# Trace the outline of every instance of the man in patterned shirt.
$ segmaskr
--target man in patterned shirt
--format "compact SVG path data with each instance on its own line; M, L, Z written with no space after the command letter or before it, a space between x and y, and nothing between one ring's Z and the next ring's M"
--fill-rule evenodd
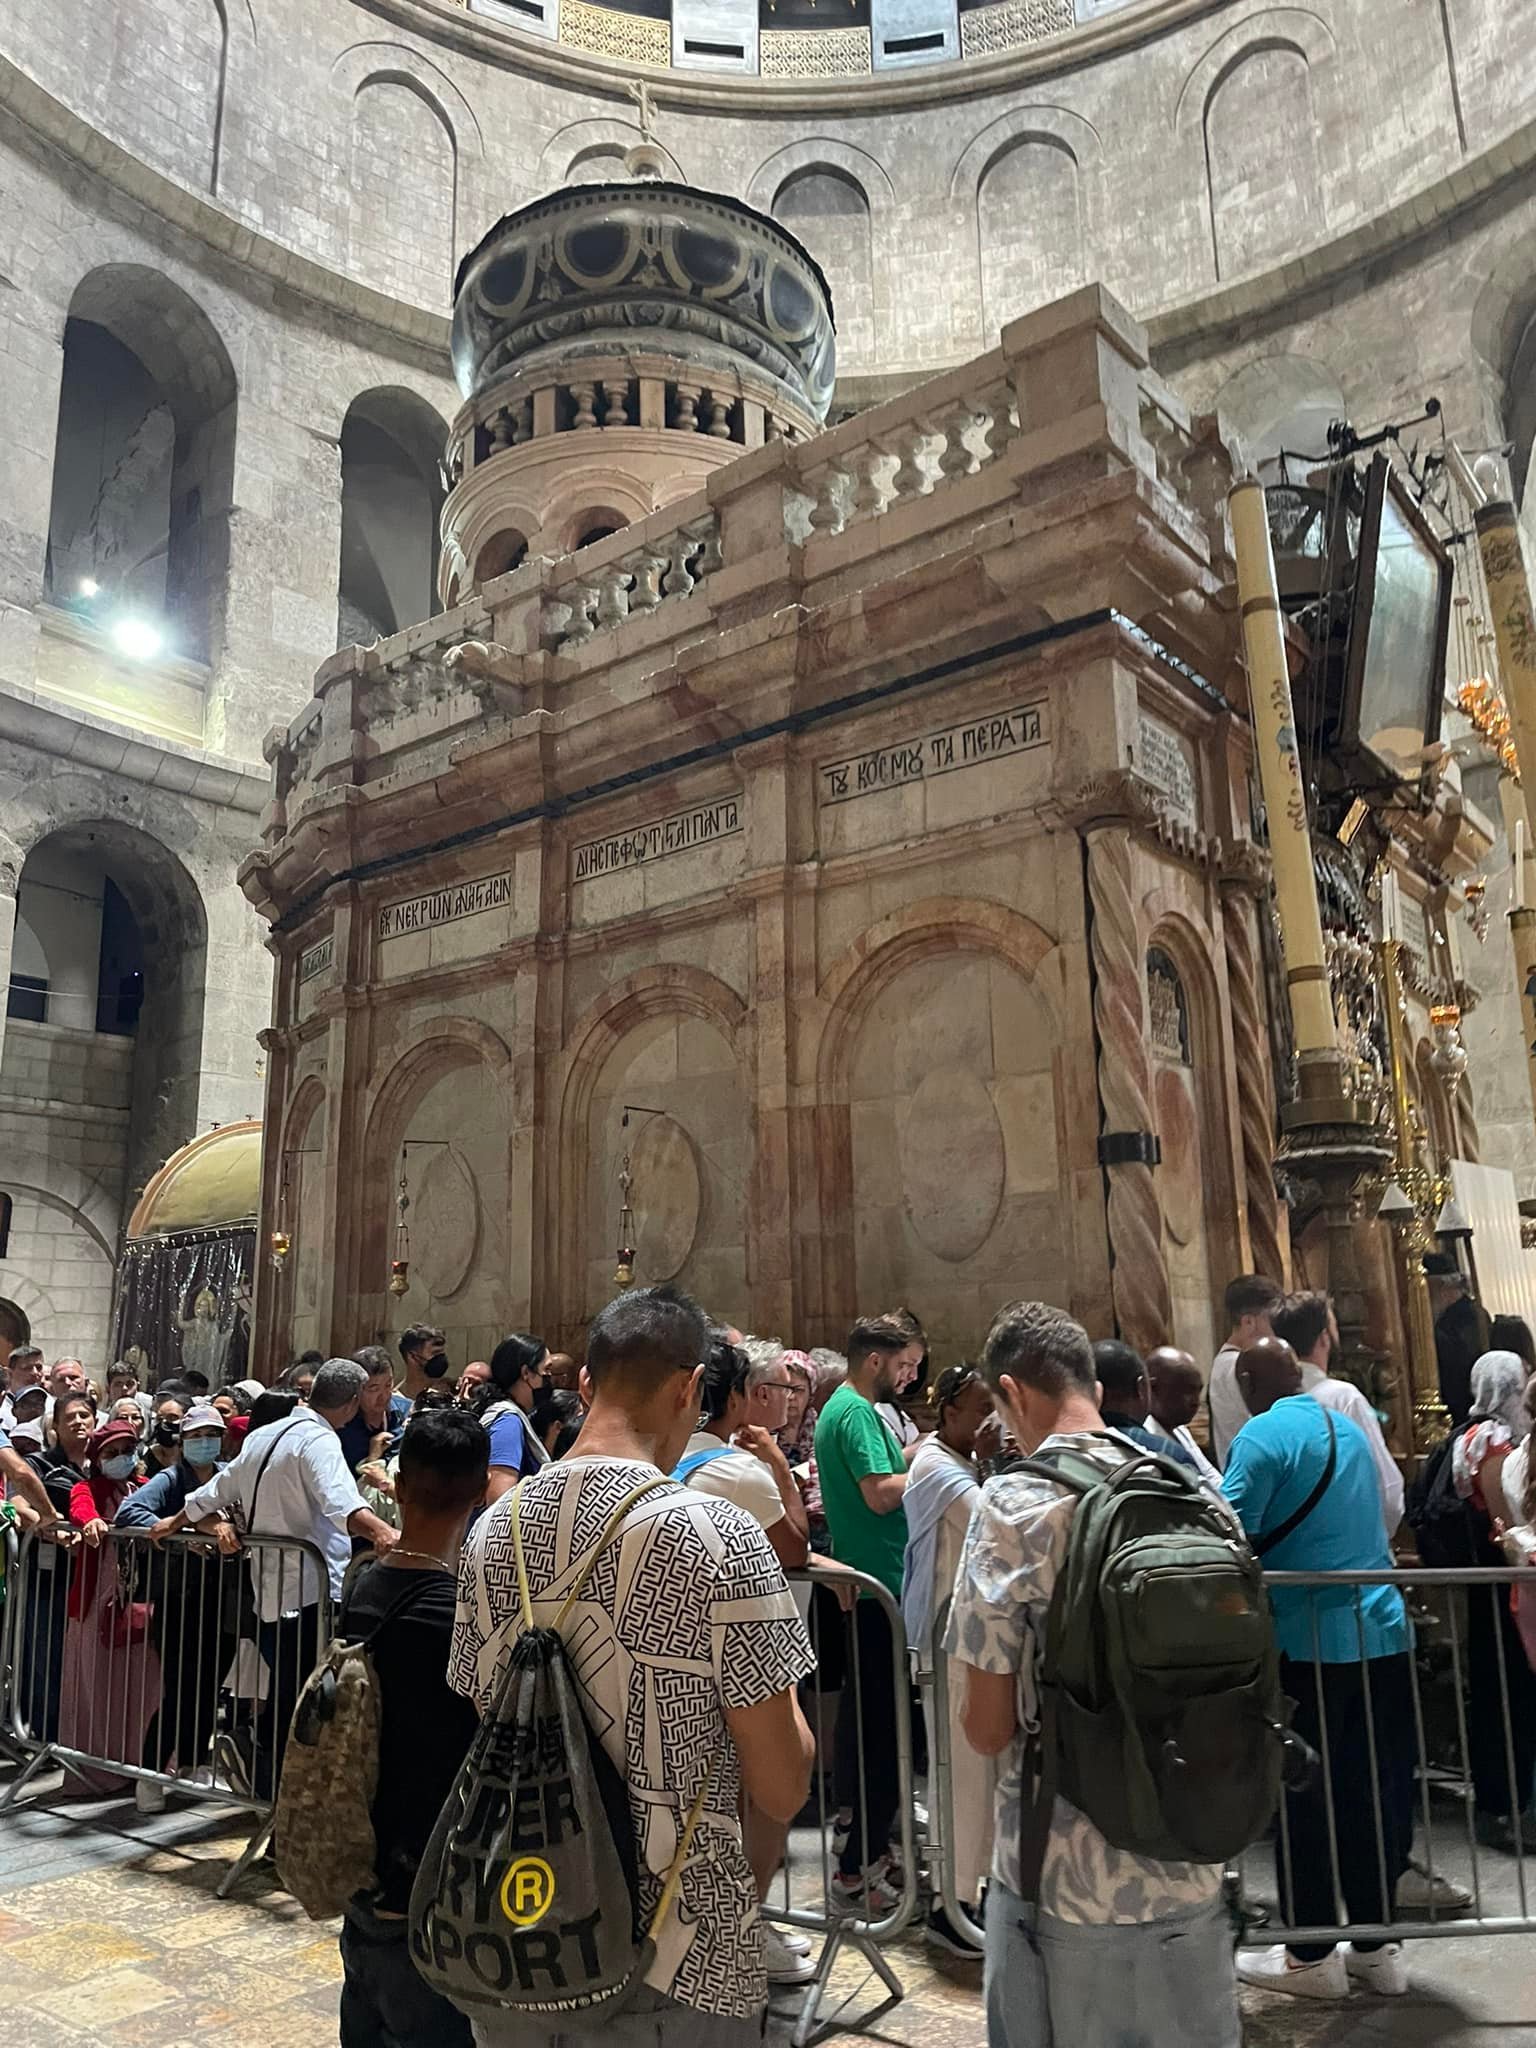
M791 1821L806 1797L814 1748L794 1691L815 1660L781 1566L757 1519L731 1502L668 1483L633 1506L602 1556L563 1634L590 1723L626 1782L638 1853L641 1921L649 1927L686 1815L709 1778L698 1832L671 1913L656 1935L656 1961L634 2003L601 2029L606 2048L737 2048L759 2043L767 1994L755 1883L740 1838L741 1793L772 1820ZM536 1620L547 1626L616 1508L642 1482L672 1472L698 1419L700 1367L711 1341L708 1320L686 1295L658 1286L621 1294L594 1318L588 1342L589 1413L575 1451L530 1476L483 1515L469 1537L461 1572L449 1684L486 1711L521 1612L510 1520L516 1498ZM567 2039L557 2024L491 2014L474 2022L479 2048L548 2048Z
M946 1646L966 1685L963 1726L978 1753L1006 1756L996 1795L993 1874L986 1907L986 1988L989 2048L1109 2048L1133 2036L1143 2048L1237 2048L1240 2040L1231 1938L1221 1902L1219 1866L1162 1863L1113 1847L1083 1814L1058 1796L1035 1899L1024 1899L1020 1839L1027 1747L1038 1726L1034 1670L1076 1500L1067 1488L1029 1472L1013 1472L990 1479L975 1509L958 1571ZM998 1312L980 1360L1001 1418L1026 1455L1060 1446L1086 1453L1109 1473L1140 1453L1103 1430L1090 1340L1076 1321L1042 1302L1015 1302Z

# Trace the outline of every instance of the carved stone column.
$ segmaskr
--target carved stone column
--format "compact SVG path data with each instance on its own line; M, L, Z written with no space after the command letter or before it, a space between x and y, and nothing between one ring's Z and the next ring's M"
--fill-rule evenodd
M1142 1352L1170 1341L1172 1333L1171 1291L1164 1257L1161 1203L1155 1180L1156 1141L1147 1037L1144 957L1134 886L1133 828L1155 817L1154 793L1135 775L1121 774L1097 780L1074 800L1072 820L1086 840L1094 1016L1098 1043L1097 1068L1101 1113L1101 1150L1108 1186L1107 1215L1112 1261L1111 1287L1116 1319L1124 1339Z
M1246 842L1235 851L1221 878L1224 951L1232 1028L1249 1244L1254 1269L1280 1282L1286 1276L1279 1227L1279 1199L1272 1169L1276 1143L1276 1106L1269 1035L1261 995L1252 916L1264 913L1266 866L1257 850Z

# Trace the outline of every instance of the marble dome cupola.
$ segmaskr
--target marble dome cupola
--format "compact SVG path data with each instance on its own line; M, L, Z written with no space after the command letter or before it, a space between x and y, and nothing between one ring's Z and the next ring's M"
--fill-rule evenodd
M632 150L636 181L572 187L543 197L500 220L462 262L456 278L451 352L464 403L450 431L439 587L448 606L530 554L563 555L697 490L711 471L764 442L801 440L820 429L830 402L836 370L835 325L827 279L801 243L777 223L738 200L646 175L660 152Z

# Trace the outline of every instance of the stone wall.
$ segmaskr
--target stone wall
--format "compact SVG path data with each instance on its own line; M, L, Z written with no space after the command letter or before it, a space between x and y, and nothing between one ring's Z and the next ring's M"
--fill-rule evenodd
M358 401L396 393L429 419L452 415L446 320L452 263L499 214L570 176L608 175L639 132L623 66L522 37L500 19L429 0L126 0L108 11L63 0L8 12L0 35L0 691L4 827L23 854L60 820L119 819L187 871L207 921L206 994L196 1067L177 1099L137 1114L144 1153L252 1107L269 965L230 876L258 816L261 738L307 702L315 667L335 646L342 525L339 435ZM1522 468L1536 423L1527 329L1536 306L1536 153L1529 128L1536 8L1490 0L1324 0L1306 10L1234 0L1152 0L1138 7L1080 7L1076 40L857 81L766 81L684 72L652 78L658 133L676 174L776 212L827 262L841 310L845 396L857 404L979 351L1004 321L1087 277L1103 277L1150 325L1154 358L1187 398L1261 438L1298 395L1366 422L1413 413L1431 391L1468 445L1515 434ZM180 489L202 523L192 567L211 627L196 659L133 672L43 603L65 321L100 317L170 388L198 388L216 364L232 398L179 446ZM1468 947L1467 977L1489 992L1468 1026L1488 1158L1536 1175L1517 1088L1518 1026L1497 902L1488 942ZM21 861L0 857L0 931Z

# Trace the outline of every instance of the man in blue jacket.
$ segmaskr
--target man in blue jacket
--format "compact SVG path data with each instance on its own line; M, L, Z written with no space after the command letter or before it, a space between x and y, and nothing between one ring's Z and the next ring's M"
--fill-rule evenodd
M1282 1914L1293 1927L1336 1925L1340 1891L1351 1925L1385 1925L1411 1849L1415 1752L1411 1633L1402 1596L1385 1578L1378 1584L1271 1589L1284 1692L1295 1702L1294 1729L1327 1761L1312 1783L1287 1793L1279 1857ZM1394 1566L1382 1518L1381 1491L1371 1448L1359 1424L1302 1393L1302 1370L1291 1345L1270 1336L1245 1349L1236 1360L1236 1380L1252 1417L1230 1444L1223 1489L1267 1571L1310 1573L1349 1571L1390 1574ZM1355 1942L1343 1953L1330 1941L1238 1953L1241 1980L1298 1997L1344 2001L1353 1983L1380 1996L1406 1992L1407 1974L1401 1942Z

